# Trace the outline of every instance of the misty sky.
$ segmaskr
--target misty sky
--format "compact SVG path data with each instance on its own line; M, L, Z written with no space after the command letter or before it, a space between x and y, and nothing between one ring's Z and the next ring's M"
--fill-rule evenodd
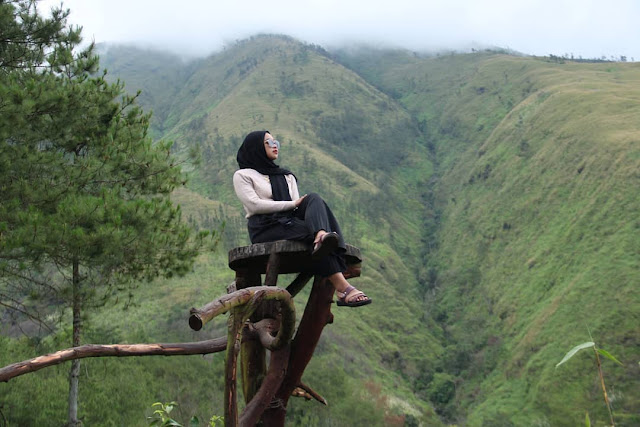
M64 0L64 7L71 9L70 23L82 25L85 39L101 42L133 43L162 48L189 55L204 55L220 49L225 44L260 33L283 34L328 48L345 44L366 43L381 47L402 47L417 51L439 49L466 50L494 46L534 55L557 55L572 54L576 57L591 58L626 56L640 62L640 0L320 0L191 0L186 2L159 0ZM52 5L59 5L61 0L42 0L39 7L44 14Z

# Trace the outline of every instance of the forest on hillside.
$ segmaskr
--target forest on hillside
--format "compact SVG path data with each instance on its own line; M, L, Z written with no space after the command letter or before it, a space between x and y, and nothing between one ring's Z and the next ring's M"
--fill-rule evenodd
M289 425L368 425L571 426L585 422L631 426L640 424L640 298L636 290L640 275L640 67L637 63L526 57L495 51L430 55L404 51L361 48L328 50L281 35L261 35L242 40L206 58L185 62L170 54L126 46L79 47L81 32L66 26L65 12L43 21L28 4L1 3L0 80L0 367L77 345L203 341L225 335L226 325L220 318L198 333L188 327L189 307L200 307L223 293L234 277L226 262L228 249L248 244L244 214L231 186L237 148L248 131L268 128L282 143L281 165L297 173L301 191L322 193L340 219L347 241L363 251L362 276L354 283L376 301L364 310L333 309L334 323L326 328L303 379L328 400L329 404L292 400L286 416ZM57 425L72 421L91 425L149 425L154 403L177 402L171 416L186 426L194 415L202 422L224 413L224 355L85 359L79 364L61 364L0 383L0 425ZM310 289L295 298L301 312ZM569 359L558 365L572 348L582 345Z

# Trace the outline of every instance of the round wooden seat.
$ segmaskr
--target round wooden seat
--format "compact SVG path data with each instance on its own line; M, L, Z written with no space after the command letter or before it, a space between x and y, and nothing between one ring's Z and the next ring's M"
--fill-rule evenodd
M279 273L284 274L295 273L309 270L311 266L311 250L310 245L299 241L281 240L278 241L254 244L249 246L238 247L229 251L229 267L235 271L242 269L248 269L263 275L266 271L269 258L272 254L279 254ZM346 245L346 261L347 265L354 265L362 262L360 250L354 246Z

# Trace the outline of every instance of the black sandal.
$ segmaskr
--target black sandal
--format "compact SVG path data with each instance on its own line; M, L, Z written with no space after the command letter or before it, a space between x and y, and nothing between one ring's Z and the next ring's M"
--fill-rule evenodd
M350 284L344 291L345 292L336 291L337 294L342 294L342 297L338 296L337 306L358 307L372 303L372 299L367 296L361 291L357 289ZM357 293L353 296L352 300L348 302L346 299L349 294L355 290ZM361 296L365 296L365 299L357 299Z

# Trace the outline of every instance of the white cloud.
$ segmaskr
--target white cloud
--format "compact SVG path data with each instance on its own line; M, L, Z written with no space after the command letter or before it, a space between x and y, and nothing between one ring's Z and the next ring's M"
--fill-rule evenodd
M64 5L72 10L71 23L83 25L85 38L103 42L136 42L194 54L205 54L221 47L225 41L240 39L262 32L284 34L325 46L354 41L401 46L416 50L427 48L459 48L476 44L506 47L525 53L539 55L572 53L577 56L592 57L625 55L640 60L640 3L635 0L611 0L607 2L592 0L529 0L525 1L489 0L394 0L305 0L242 1L194 0L184 3L162 0L65 0ZM41 7L48 7L60 1L42 0Z

